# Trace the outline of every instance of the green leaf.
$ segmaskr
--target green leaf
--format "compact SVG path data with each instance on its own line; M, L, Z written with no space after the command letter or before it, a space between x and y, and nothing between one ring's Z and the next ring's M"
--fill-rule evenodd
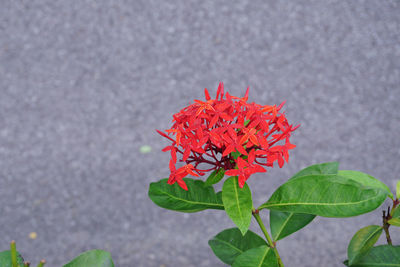
M221 169L213 171L207 179L205 183L205 186L210 186L217 183L224 178L225 171L222 167Z
M400 179L397 183L396 188L396 195L397 199L400 199Z
M388 196L393 199L393 195L391 192L388 186L379 180L368 174L362 172L349 170L340 170L339 172L338 170L338 175L354 180L359 183L366 186L373 188L379 188L388 192Z
M361 229L354 235L349 244L347 252L348 254L348 260L350 265L354 263L373 247L379 238L382 232L383 228L380 226L375 225L371 225Z
M232 265L236 257L248 250L252 248L258 247L262 245L266 245L266 241L262 238L250 230L243 236L238 228L231 228L223 231L218 234L214 237L208 242L214 253L220 260L229 265Z
M9 250L5 251L0 252L0 266L3 267L12 267L11 251ZM23 266L24 261L21 255L17 252L17 263L22 266Z
M240 188L238 184L238 178L235 176L229 178L224 182L222 190L222 199L225 210L228 215L237 226L244 236L247 231L250 225L252 214L252 199L251 192L247 184L244 184L243 188Z
M351 265L346 261L344 262L347 266L356 267L400 267L400 246L381 245L376 247L371 248L368 252L355 263Z
M270 224L272 237L275 242L299 230L304 227L312 221L316 216L311 214L298 213L284 212L272 210L270 212Z
M316 217L315 215L300 213L283 212L274 210L270 210L270 222L272 238L276 241L281 239L299 230L304 227L308 224ZM315 174L337 174L338 170L339 162L328 162L326 163L317 164L309 166L303 169L290 178L291 179L297 178L303 176Z
M187 191L183 189L176 183L172 185L168 184L166 178L150 184L149 193L148 193L151 200L157 205L163 208L183 212L196 212L208 209L218 209L223 210L224 208L221 197L221 194L216 194L212 186L205 186L203 181L188 178L184 178L184 180L187 185L189 190Z
M400 210L399 206L397 206L393 213L392 218L389 220L388 221L389 224L400 227Z
M400 218L393 218L391 219L387 222L391 225L395 226L400 227Z
M85 252L80 255L62 267L86 267L90 266L103 267L114 267L114 264L112 260L111 255L110 253L102 250L92 250Z
M369 212L379 207L384 201L388 194L384 189L368 187L345 177L330 174L328 175L307 175L291 179L277 189L266 203L262 204L259 209L266 208L276 210L289 212L313 214L325 217L349 217L358 215Z
M289 179L292 179L303 176L316 174L337 174L338 170L339 164L338 162L326 162L328 163L315 164L307 167L301 170Z
M236 258L232 267L278 267L278 263L276 257L274 253L268 246L264 245L259 247L248 250L243 253Z

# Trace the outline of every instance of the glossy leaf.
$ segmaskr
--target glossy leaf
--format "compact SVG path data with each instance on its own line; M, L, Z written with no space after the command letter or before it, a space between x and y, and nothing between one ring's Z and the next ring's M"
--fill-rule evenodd
M281 239L299 230L304 227L312 221L316 216L316 215L300 213L285 212L273 210L270 210L270 222L272 238L276 241ZM339 162L328 162L326 163L316 164L307 167L303 169L290 178L291 179L297 178L297 177L315 174L337 174L338 170Z
M3 267L12 267L11 251L9 250L5 251L0 252L0 266ZM17 252L17 263L22 266L24 261L21 255Z
M339 172L338 170L338 175L354 180L362 185L374 188L379 188L388 192L388 196L392 197L393 199L393 195L390 190L388 186L379 180L368 174L362 172L349 170L340 170Z
M301 213L313 214L325 217L347 217L354 216L369 212L380 206L384 201L388 194L385 190L378 188L373 188L365 186L351 179L337 175L311 175L301 176L290 180L278 188L267 202L261 205L259 209L265 208L282 211Z
M259 247L248 250L243 253L236 258L232 267L278 267L278 263L276 257L274 253L268 246L264 245Z
M238 178L235 176L227 179L224 183L222 190L222 198L225 210L228 215L237 226L243 235L246 233L250 225L252 214L252 199L251 192L247 184L244 184L243 188L240 188L238 184Z
M389 224L400 227L400 209L398 205L393 213L392 217L388 222Z
M326 162L328 163L315 164L307 167L301 170L289 179L293 179L298 177L307 175L328 174L337 174L338 170L339 164L338 162Z
M207 179L205 183L205 186L210 186L217 183L224 178L225 171L222 167L221 169L213 171Z
M304 227L312 221L316 216L311 214L298 213L284 212L272 210L270 212L270 224L272 237L275 242L299 230Z
M232 265L236 257L248 250L252 248L258 247L262 245L266 245L266 241L262 238L250 230L243 236L238 228L231 228L223 231L218 234L214 237L208 242L214 253L220 260L229 265Z
M189 189L188 191L184 190L176 183L172 185L168 184L166 178L150 184L149 193L148 192L150 198L154 203L163 208L183 212L196 212L208 209L224 209L221 197L221 194L216 194L212 186L205 186L203 181L187 178L183 178Z
M114 267L114 264L112 260L111 255L110 253L102 250L92 250L85 252L80 255L67 264L62 267L86 267L90 266L103 267Z
M396 195L397 199L400 199L400 179L397 183L396 188Z
M374 225L370 225L361 229L354 235L349 244L347 252L348 256L349 264L353 264L367 252L372 248L379 238L382 233L383 229L381 226Z
M343 263L347 266L356 267L400 267L400 246L381 245L381 246L373 247L362 257L355 263L350 266L347 260Z

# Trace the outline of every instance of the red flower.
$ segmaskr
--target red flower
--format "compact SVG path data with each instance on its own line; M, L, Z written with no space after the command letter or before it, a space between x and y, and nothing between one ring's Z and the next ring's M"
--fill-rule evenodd
M239 186L242 187L248 178L256 172L267 172L263 166L273 167L274 161L278 162L279 167L283 167L285 161L289 160L289 150L295 147L289 140L291 134L298 126L294 127L288 123L284 113L280 112L284 102L278 106L264 106L254 103L248 103L249 88L247 89L244 98L236 97L224 92L224 85L220 82L215 99L212 99L205 88L205 95L206 101L194 100L195 103L184 108L179 112L173 115L173 126L164 132L156 131L173 143L162 150L171 152L169 184L178 183L183 189L188 190L183 178L188 175L201 176L208 172L222 168L226 170L225 174L239 177ZM184 162L183 166L177 169L175 166L178 161L177 154L182 154L180 162ZM209 165L208 169L204 169L203 164ZM172 139L169 135L176 135Z

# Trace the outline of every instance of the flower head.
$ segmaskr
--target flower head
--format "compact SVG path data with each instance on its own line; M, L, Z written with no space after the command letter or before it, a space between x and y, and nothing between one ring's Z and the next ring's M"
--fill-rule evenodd
M289 140L292 132L300 126L294 127L288 123L284 113L280 111L284 103L278 106L264 106L254 103L248 103L249 87L243 97L236 97L224 92L224 85L220 82L215 99L210 98L209 92L205 89L205 101L197 100L192 104L184 108L179 112L173 115L173 126L164 132L156 130L158 133L169 140L171 144L162 150L171 152L169 184L178 183L183 189L188 190L183 179L186 175L202 176L209 172L223 168L226 175L238 176L239 186L242 187L248 178L253 174L259 172L266 172L265 167L272 167L276 161L281 169L289 159L289 150L295 147ZM178 161L178 153L181 157L179 161L184 164L177 170L175 166Z

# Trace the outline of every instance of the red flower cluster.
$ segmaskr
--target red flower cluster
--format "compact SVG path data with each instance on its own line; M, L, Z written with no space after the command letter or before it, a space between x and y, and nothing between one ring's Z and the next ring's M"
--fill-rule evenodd
M290 134L299 126L294 127L288 123L284 113L279 112L284 103L278 106L264 106L254 103L247 103L249 87L243 98L232 96L228 93L224 94L224 85L220 82L215 99L212 99L205 88L205 101L195 100L194 103L184 108L179 112L173 115L173 127L162 132L157 130L158 133L170 140L173 143L162 150L171 152L171 158L169 166L171 172L167 183L172 184L176 182L184 189L188 190L183 178L188 175L201 176L210 171L224 169L226 175L239 177L239 186L243 188L245 181L255 172L267 172L263 166L273 167L273 163L277 161L280 168L284 165L284 161L288 162L289 158L288 150L292 149L296 146L289 142ZM177 152L183 156L179 161L187 163L176 170ZM200 168L201 163L208 164L210 168L206 169ZM168 135L175 135L174 139Z

